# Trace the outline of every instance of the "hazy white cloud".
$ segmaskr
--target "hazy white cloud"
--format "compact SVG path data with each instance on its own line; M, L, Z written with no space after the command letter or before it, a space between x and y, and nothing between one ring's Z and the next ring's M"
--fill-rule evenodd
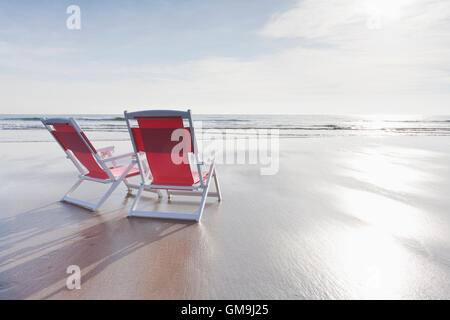
M296 47L248 58L212 57L170 65L95 64L58 68L51 64L27 65L30 69L46 68L57 75L85 79L85 81L49 81L37 79L27 80L22 78L1 80L0 93L12 108L55 113L93 112L100 113L121 112L124 108L133 109L147 107L191 107L198 113L421 113L449 113L450 95L450 1L440 0L365 0L304 0L288 11L275 14L261 29L260 36L264 38L300 38L300 44ZM303 46L301 39L312 41L317 46Z
M40 57L57 56L62 54L66 54L77 50L73 48L62 47L44 46L19 45L9 42L4 41L0 41L0 55L7 55L8 57L17 56L27 56Z
M358 14L358 1L354 0L306 0L300 2L298 6L285 12L276 14L270 20L261 31L262 35L274 37L298 37L311 38L328 37L341 31L352 24L358 23L362 24L365 18Z
M375 29L390 28L404 35L414 36L414 32L424 33L432 30L437 35L449 34L450 1L444 0L322 0L304 0L299 2L298 6L285 12L274 15L261 31L262 35L273 37L283 37L294 38L299 37L311 39L322 39L326 41L337 41L345 39L353 39L368 35L367 30Z

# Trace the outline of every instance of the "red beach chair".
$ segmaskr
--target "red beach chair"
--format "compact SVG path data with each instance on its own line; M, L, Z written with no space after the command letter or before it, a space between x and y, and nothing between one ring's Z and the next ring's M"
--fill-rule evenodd
M125 183L130 192L132 187L138 189L138 185L128 183L127 178L138 175L139 171L136 165L136 160L133 160L134 153L130 153L112 157L114 146L99 149L95 149L73 118L55 118L51 119L43 118L41 120L44 125L50 132L69 158L80 172L79 179L64 196L61 201L71 203L95 211L101 206L121 182ZM70 197L70 194L80 186L82 182L87 180L111 185L110 187L97 203L91 203ZM115 161L121 159L129 157L130 161L129 166L118 166Z
M186 111L153 110L128 113L124 113L140 170L142 182L130 211L129 216L191 220L200 221L203 212L207 196L217 197L220 202L222 198L213 158L208 164L199 161L197 146L190 110ZM161 190L166 190L169 198L173 195L201 196L200 206L197 212L191 213L177 213L142 211L136 209L141 194L143 190L150 191L157 191L161 197ZM214 177L216 192L209 192L211 177Z

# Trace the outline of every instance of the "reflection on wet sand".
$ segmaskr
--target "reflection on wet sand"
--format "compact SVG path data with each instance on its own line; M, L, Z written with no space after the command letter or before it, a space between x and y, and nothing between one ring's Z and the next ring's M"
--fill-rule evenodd
M73 182L74 173L65 161L54 161L61 151L52 143L28 144L24 147L4 143L5 152L18 161L0 176L9 183L0 188L0 299L112 299L117 298L172 299L269 299L434 298L450 298L450 218L448 211L450 144L444 137L386 138L347 138L288 139L281 141L280 170L275 176L260 176L258 166L244 165L220 166L224 203L208 202L201 224L126 217L132 198L126 198L126 190L117 190L98 214L56 201ZM68 290L65 285L67 267L72 264L80 266L82 275L80 290ZM150 208L165 209L168 203L151 196L142 204ZM174 209L197 205L182 197L172 199ZM94 197L93 189L80 196ZM0 165L4 168L8 160L1 158ZM33 166L24 165L33 160Z

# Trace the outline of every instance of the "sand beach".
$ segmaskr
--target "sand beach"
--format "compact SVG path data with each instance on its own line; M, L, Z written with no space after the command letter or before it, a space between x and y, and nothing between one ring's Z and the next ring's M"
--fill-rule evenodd
M379 137L345 137L280 139L280 170L275 176L261 176L257 165L219 165L218 169L224 200L219 204L215 198L208 199L201 223L126 217L134 196L128 196L124 186L120 186L97 213L57 201L77 178L75 169L54 142L2 143L0 209L0 299L372 299L450 299L450 179L450 140L446 137L390 137ZM81 290L68 290L66 285L68 265L78 265L81 270ZM195 208L198 200L177 195L171 200L170 207ZM164 209L168 204L165 198L160 201L151 193L142 202L143 206ZM80 191L79 196L93 200L102 187L93 184ZM131 147L128 141L114 142L119 153L129 151Z

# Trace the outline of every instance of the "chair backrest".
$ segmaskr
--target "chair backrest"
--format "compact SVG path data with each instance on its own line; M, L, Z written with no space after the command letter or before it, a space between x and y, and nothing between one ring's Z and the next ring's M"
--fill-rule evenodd
M192 172L189 154L196 155L196 144L191 115L189 109L187 112L164 110L153 110L130 113L124 112L125 116L135 151L138 157L141 152L145 153L146 157L153 179L152 183L158 185L191 186L199 181L195 179ZM130 120L136 120L136 125L130 124ZM183 120L188 120L188 125L186 128ZM142 175L145 171L140 168ZM204 181L200 181L202 185Z
M86 175L93 178L105 180L111 178L100 164L97 156L97 152L84 133L76 123L74 119L69 118L69 119L60 118L46 119L40 119L46 127L60 145L66 152L70 151L78 161L88 172Z

